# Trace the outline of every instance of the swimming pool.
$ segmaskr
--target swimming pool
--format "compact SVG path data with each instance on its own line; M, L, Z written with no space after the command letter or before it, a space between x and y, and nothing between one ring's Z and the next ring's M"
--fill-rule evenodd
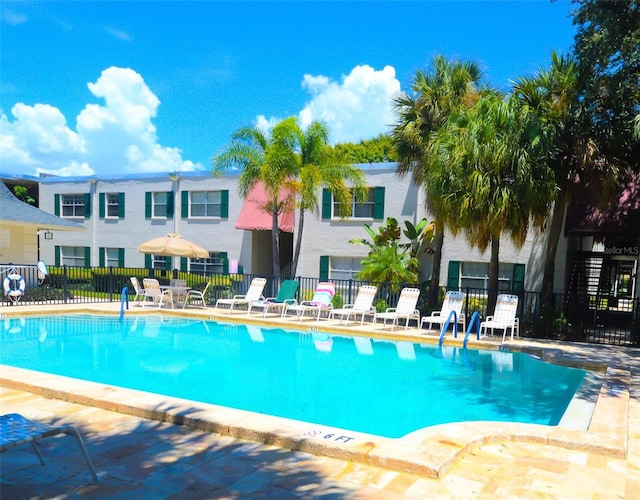
M522 422L556 425L586 374L584 370L548 364L521 353L470 350L376 340L360 337L351 337L158 316L132 316L124 317L75 315L6 319L2 333L0 360L3 364L214 404L393 438L439 423L481 420Z

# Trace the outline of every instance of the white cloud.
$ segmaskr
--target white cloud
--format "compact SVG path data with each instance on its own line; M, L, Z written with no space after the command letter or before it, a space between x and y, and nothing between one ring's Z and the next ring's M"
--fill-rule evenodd
M1 17L4 22L12 26L16 26L27 22L27 18L25 14L21 12L16 11L12 9L6 9L6 8L2 10Z
M107 26L103 28L108 34L115 38L119 40L130 42L132 41L132 37L126 32L122 30L120 30L111 26Z
M158 145L155 125L152 121L156 116L160 102L136 71L126 68L111 67L103 71L96 82L88 84L88 88L95 97L103 99L105 105L87 104L77 117L76 131L68 127L66 119L59 109L46 104L27 105L19 102L11 110L14 120L10 121L5 114L0 114L0 152L3 158L2 170L8 173L34 174L41 171L61 175L97 175L119 172L132 173L147 172L191 171L203 167L182 159L180 149Z
M341 82L335 82L324 76L305 75L301 85L311 93L312 98L298 115L303 127L315 120L322 120L328 125L332 143L351 142L358 142L363 139L369 139L387 131L394 119L391 104L391 97L400 90L400 83L396 78L395 69L390 65L379 71L367 65L353 67L349 75L343 77Z

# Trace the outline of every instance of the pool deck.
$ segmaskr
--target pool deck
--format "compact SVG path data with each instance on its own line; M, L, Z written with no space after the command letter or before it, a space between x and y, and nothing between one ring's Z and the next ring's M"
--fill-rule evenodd
M510 349L526 350L545 358L607 370L588 429L488 422L457 423L426 428L397 440L329 428L320 428L305 423L69 379L3 366L0 376L0 412L17 413L42 421L76 425L82 431L100 479L94 483L73 438L47 438L40 445L48 463L42 468L30 446L9 450L0 455L2 498L49 498L67 494L74 498L270 498L479 498L497 495L516 498L638 498L640 487L640 349L595 345L518 340L506 342ZM268 325L307 330L321 329L336 334L364 334L382 341L388 339L437 344L437 334L426 335L413 328L398 328L393 332L381 325L343 326L337 322L268 318ZM49 307L0 307L0 315L8 316L57 312L119 313L120 303ZM185 309L186 314L195 318L264 323L261 316L209 310ZM483 339L468 345L497 348L499 341ZM156 314L159 310L132 308L125 314ZM445 345L457 345L461 342L447 338ZM184 311L163 310L162 314L180 314Z

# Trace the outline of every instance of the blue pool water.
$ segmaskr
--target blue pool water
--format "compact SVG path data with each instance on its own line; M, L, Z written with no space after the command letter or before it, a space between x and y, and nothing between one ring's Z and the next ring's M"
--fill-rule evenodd
M394 438L427 426L449 422L486 420L521 422L556 425L586 374L584 370L548 364L522 353L471 350L349 337L223 323L151 316L128 316L124 318L85 315L55 316L5 320L1 330L0 360L2 364L246 410Z

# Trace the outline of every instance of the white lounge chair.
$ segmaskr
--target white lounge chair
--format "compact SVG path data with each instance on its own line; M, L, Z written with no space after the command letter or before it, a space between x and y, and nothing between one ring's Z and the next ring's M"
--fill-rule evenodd
M81 436L75 427L68 425L53 426L30 420L19 414L6 414L0 416L0 452L25 443L31 443L36 454L41 464L45 465L44 459L38 447L37 441L55 435L62 434L73 435L76 439L81 451L90 470L94 480L98 480L96 472Z
M370 285L363 285L359 287L358 292L353 304L348 304L341 308L331 310L329 314L329 319L334 318L337 316L340 317L340 323L347 323L352 316L356 319L359 314L361 319L361 324L362 326L366 315L370 315L372 318L375 317L375 308L373 304L377 291L377 287Z
M261 300L254 301L249 303L247 314L248 314L257 309L263 309L263 317L266 317L269 312L274 311L283 316L287 305L293 305L298 303L295 297L299 286L299 283L295 280L288 279L288 280L283 281L277 294L276 297L271 297Z
M404 288L402 290L396 307L392 308L387 308L385 312L380 313L376 313L374 320L376 324L379 318L383 320L383 325L386 326L387 319L392 321L392 332L399 319L405 319L405 329L408 329L409 321L412 319L416 319L419 327L420 321L420 315L416 307L420 294L420 290L416 288Z
M283 318L289 312L295 312L298 320L301 321L304 316L307 312L314 313L317 322L320 318L322 311L330 311L332 308L332 300L335 294L335 284L328 282L320 282L315 289L312 299L308 301L302 301L298 304L289 305L289 304L285 305L285 310L283 314Z
M456 315L456 322L462 324L462 331L464 332L466 328L466 321L464 313L462 311L466 294L460 291L448 291L445 295L442 307L440 311L434 311L428 316L423 317L421 321L421 327L427 323L429 331L434 323L439 325L441 330L448 319L451 311L455 311Z
M138 277L131 277L130 280L134 289L135 293L133 300L134 304L146 301L146 296L145 291L137 278Z
M495 309L492 315L487 316L486 320L480 323L479 332L479 336L483 336L483 330L485 335L487 335L487 330L499 329L503 330L503 343L508 330L511 330L511 340L513 340L514 332L519 336L519 319L516 317L518 304L518 295L500 294L497 298Z
M145 292L145 302L143 302L143 307L151 305L161 308L164 304L169 303L173 310L173 295L171 289L163 289L161 288L158 280L153 278L143 278L143 285ZM147 301L146 298L152 298L151 302Z
M192 300L199 301L203 304L201 307L206 308L206 299L205 301L207 291L211 283L212 282L208 281L204 289L202 290L189 289L185 297L183 304L184 309Z
M218 305L229 305L229 314L231 314L235 306L240 305L249 305L250 303L264 299L263 295L263 291L266 285L266 278L254 278L251 282L246 294L238 294L231 298L221 298L216 301L214 310L217 311Z

